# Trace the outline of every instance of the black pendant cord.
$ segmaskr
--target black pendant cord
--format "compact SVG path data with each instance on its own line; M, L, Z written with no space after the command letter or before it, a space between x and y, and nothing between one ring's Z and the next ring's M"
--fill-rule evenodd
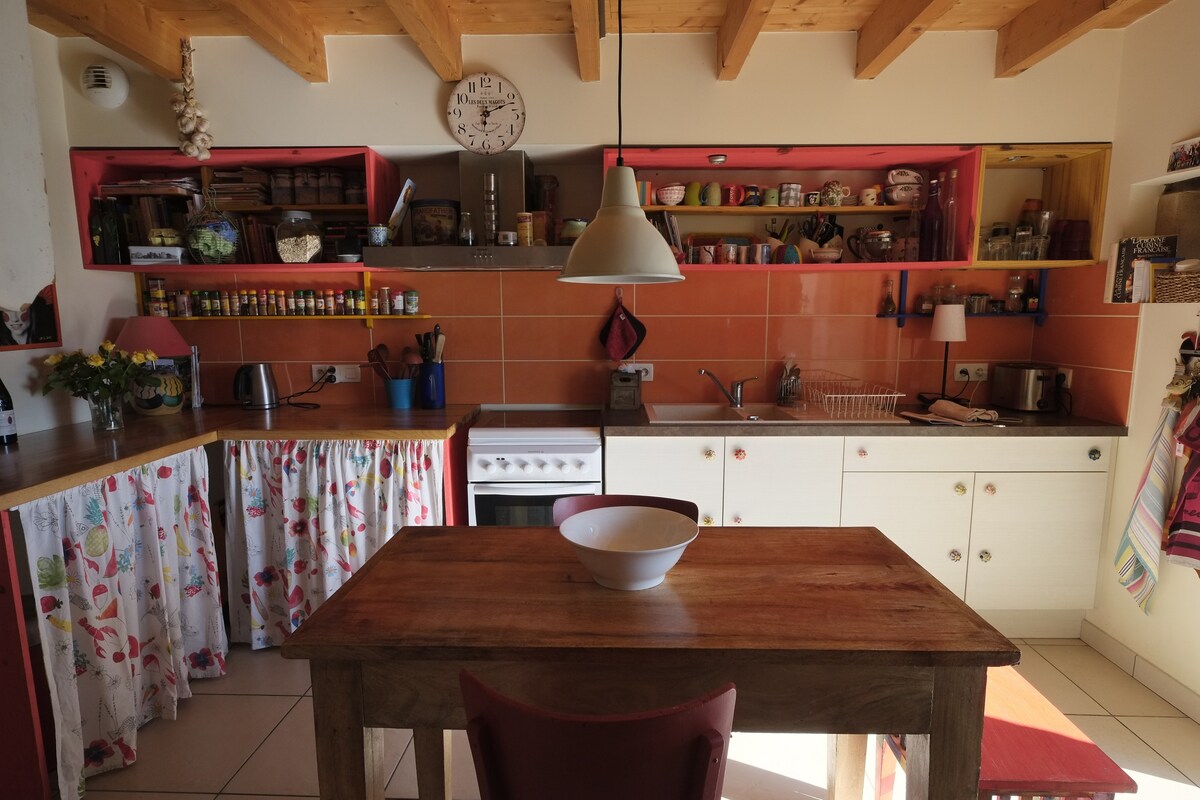
M622 0L618 0L617 4L618 14L618 89L617 93L618 107L617 111L618 123L618 147L617 166L623 166L622 139L622 129L623 125L622 108L623 62L623 17Z

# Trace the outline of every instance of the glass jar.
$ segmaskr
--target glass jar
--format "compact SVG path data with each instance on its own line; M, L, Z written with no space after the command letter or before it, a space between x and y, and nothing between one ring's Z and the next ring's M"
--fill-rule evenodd
M943 303L952 305L963 303L963 298L959 293L954 283L950 283L946 289L944 296Z
M1024 309L1024 293L1025 289L1023 276L1017 274L1009 277L1009 284L1005 301L1005 313L1021 313Z
M994 236L987 239L987 260L998 261L1012 260L1012 237L1007 235Z
M558 235L558 241L560 245L573 245L586 228L587 224L586 220L578 218L568 218L563 220Z
M322 251L322 240L320 226L313 220L310 212L290 210L283 213L282 221L276 226L276 248L281 260L286 263L303 263L315 261L319 258Z

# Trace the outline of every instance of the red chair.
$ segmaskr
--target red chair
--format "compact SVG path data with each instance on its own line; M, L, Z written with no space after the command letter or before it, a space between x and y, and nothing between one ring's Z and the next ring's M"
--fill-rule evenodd
M553 713L518 702L496 692L465 670L459 673L469 738L482 800L720 800L736 695L732 682L709 694L669 708L624 715L592 716Z
M636 495L573 495L556 499L552 509L553 525L559 525L567 518L581 512L603 507L622 506L638 506L660 508L683 514L694 521L698 521L698 508L696 504L689 501L672 498Z

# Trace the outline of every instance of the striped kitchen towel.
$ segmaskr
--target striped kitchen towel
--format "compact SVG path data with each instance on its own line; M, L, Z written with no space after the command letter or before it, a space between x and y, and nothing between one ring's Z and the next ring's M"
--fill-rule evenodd
M1157 583L1161 541L1170 495L1174 464L1174 427L1179 414L1178 409L1164 405L1147 457L1147 461L1117 553L1115 563L1121 584L1133 595L1138 606L1148 613L1148 604Z

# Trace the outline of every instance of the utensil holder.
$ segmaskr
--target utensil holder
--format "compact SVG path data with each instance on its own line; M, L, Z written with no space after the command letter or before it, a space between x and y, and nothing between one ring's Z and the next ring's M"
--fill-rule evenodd
M418 381L418 389L420 401L420 407L424 409L441 409L445 407L445 392L444 363L437 363L427 362L420 365Z

